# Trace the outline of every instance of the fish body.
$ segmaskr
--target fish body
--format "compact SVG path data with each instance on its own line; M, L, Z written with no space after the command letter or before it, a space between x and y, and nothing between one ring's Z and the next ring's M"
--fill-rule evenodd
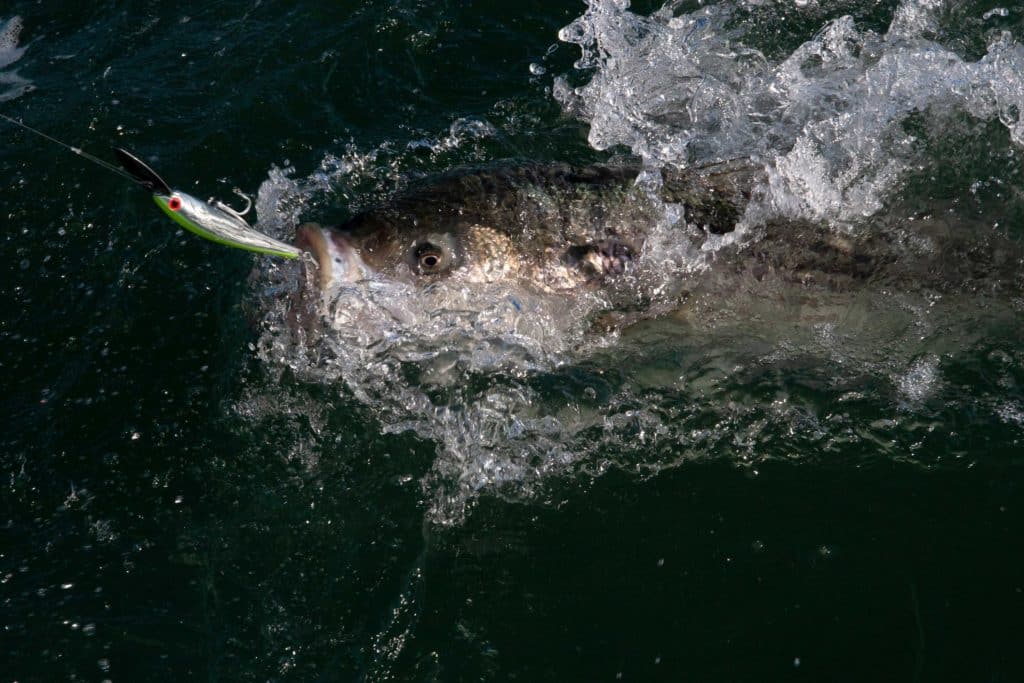
M322 303L334 301L339 292L365 281L401 283L410 296L448 284L464 290L478 288L557 300L592 294L603 302L590 309L619 325L679 308L688 298L744 286L755 294L785 284L806 292L869 287L921 288L954 291L977 285L1021 291L1021 253L1018 245L934 218L881 219L852 231L810 221L775 218L744 225L742 219L762 174L748 164L728 163L705 169L661 172L652 185L636 166L603 164L584 167L531 164L460 173L431 181L330 229L307 223L297 231L296 245L312 253L318 265L315 281ZM665 267L665 251L678 248L687 263L659 281L650 271Z

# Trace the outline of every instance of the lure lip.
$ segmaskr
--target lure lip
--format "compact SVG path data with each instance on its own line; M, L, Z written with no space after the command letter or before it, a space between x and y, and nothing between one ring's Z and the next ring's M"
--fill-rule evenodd
M173 194L171 187L152 169L133 154L122 148L115 147L113 150L123 168L141 184L147 189L155 194L169 196Z

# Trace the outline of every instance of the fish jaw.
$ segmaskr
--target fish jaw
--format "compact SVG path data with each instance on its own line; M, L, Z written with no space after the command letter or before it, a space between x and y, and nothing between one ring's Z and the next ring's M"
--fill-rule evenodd
M339 231L327 229L315 223L304 223L296 231L296 246L312 254L316 260L318 267L320 289L325 292L335 283L352 283L367 279L373 274L372 270L362 259L347 237Z

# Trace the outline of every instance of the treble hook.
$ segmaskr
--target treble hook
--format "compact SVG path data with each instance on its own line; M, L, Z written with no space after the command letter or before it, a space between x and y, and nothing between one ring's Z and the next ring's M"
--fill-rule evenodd
M208 202L217 208L233 216L244 223L247 223L243 217L251 210L253 203L251 198L236 187L237 188L233 188L233 193L239 196L246 201L246 205L244 209L239 212L226 204L216 199L211 197Z

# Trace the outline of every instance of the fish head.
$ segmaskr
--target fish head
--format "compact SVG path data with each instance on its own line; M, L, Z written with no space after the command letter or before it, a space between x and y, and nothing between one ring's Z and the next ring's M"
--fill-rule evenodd
M321 288L376 278L397 281L415 285L426 285L455 276L467 279L498 279L513 270L518 256L512 242L491 227L474 224L459 224L444 226L399 225L372 215L359 217L339 227L323 228L315 224L305 224L298 230L296 242L299 247L311 252L318 263Z
M538 231L516 231L477 220L397 220L385 214L370 212L337 227L325 228L309 222L297 231L296 245L314 255L318 268L320 289L327 292L336 287L371 279L400 282L417 287L424 287L447 281L468 285L504 283L512 287L522 286L541 293L553 293L599 285L610 277L622 274L636 254L636 248L623 240L609 239L581 242Z

